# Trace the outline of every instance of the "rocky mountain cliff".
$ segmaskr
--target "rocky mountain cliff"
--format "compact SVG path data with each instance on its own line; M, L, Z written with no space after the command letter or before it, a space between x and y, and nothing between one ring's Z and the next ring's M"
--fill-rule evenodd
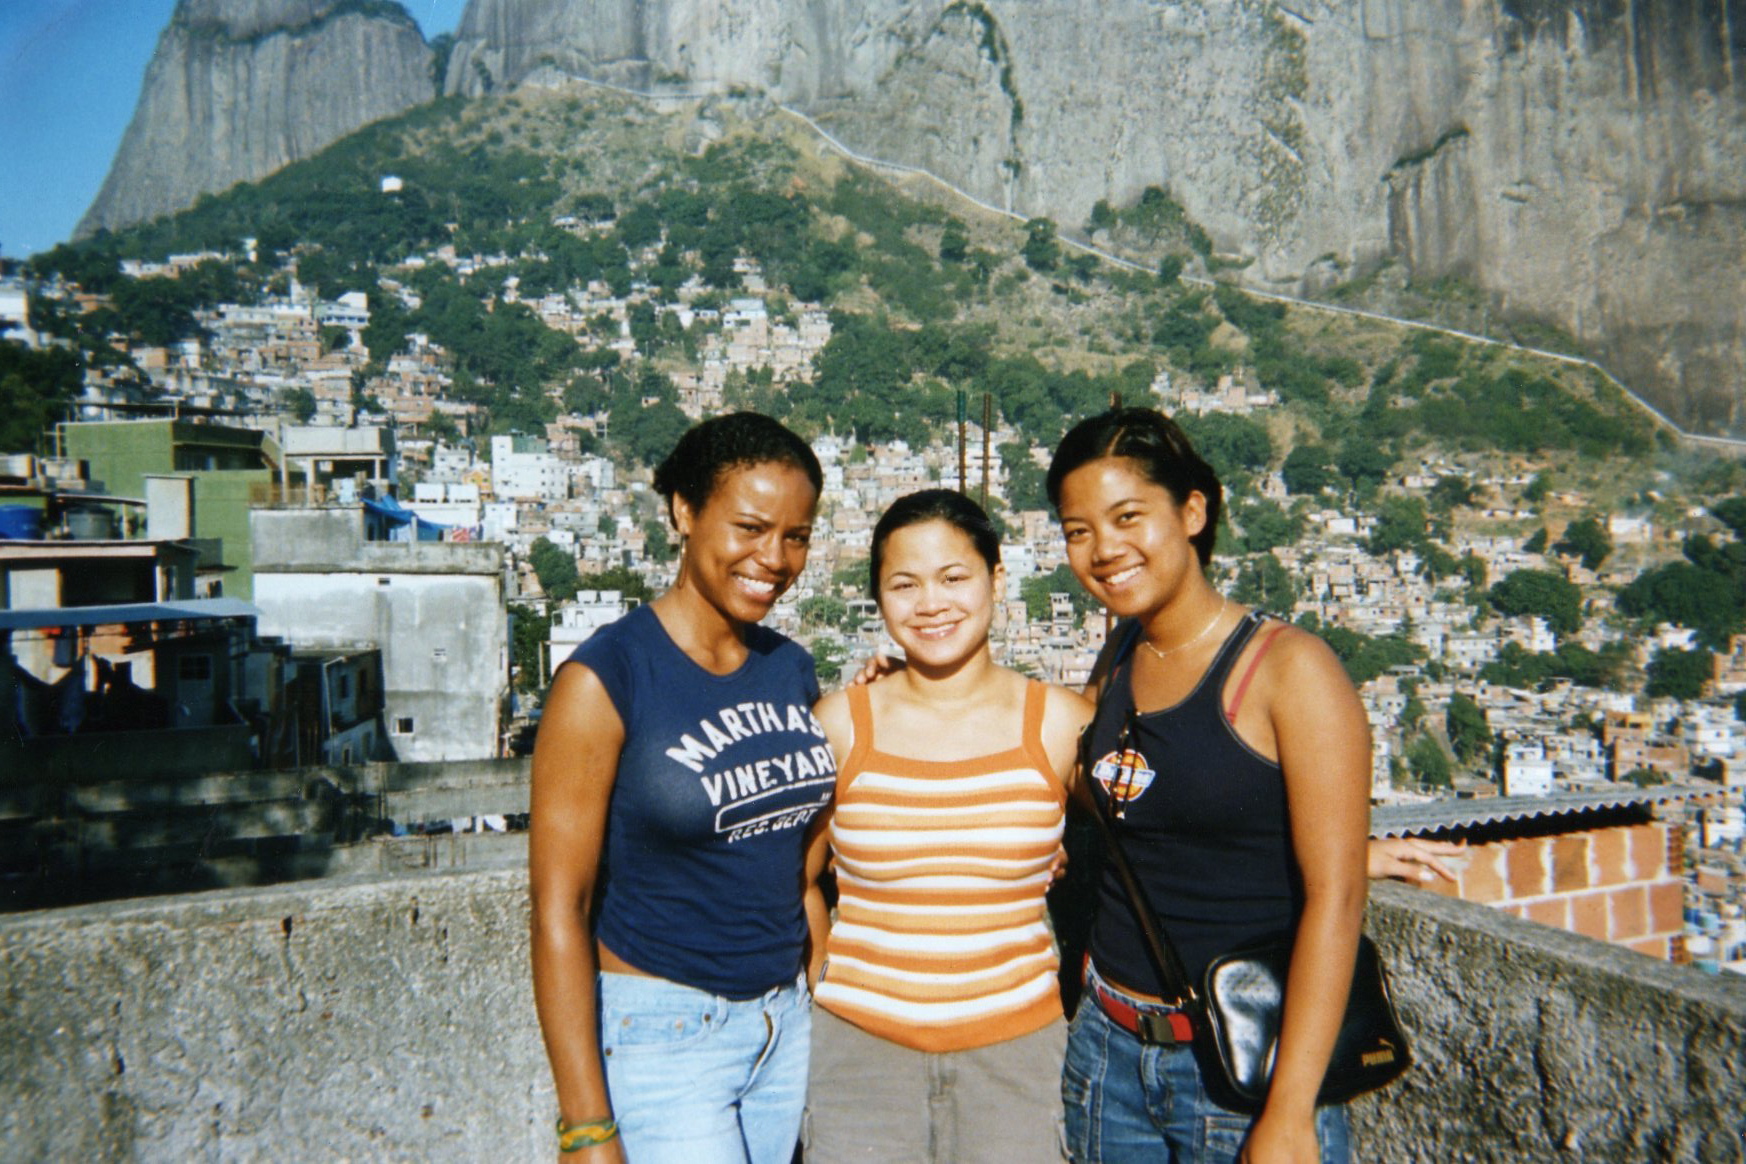
M191 205L199 195L263 176L312 153L369 122L403 111L434 96L431 52L413 20L399 4L378 0L180 0L148 67L137 108L101 190L79 224L77 236L147 220Z
M1242 276L1256 286L1294 292L1361 274L1392 258L1424 281L1454 275L1487 291L1500 314L1549 322L1569 332L1680 423L1700 430L1746 432L1746 0L1295 0L1105 0L1098 4L988 0L470 0L448 67L447 89L474 94L512 85L544 67L639 88L758 88L817 119L854 150L929 169L988 201L1077 225L1100 197L1121 206L1151 183L1166 186L1225 252L1251 260Z

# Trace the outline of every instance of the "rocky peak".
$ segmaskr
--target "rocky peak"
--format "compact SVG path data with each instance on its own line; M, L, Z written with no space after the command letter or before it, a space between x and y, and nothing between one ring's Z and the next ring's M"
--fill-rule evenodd
M388 0L180 0L149 64L136 111L101 190L78 226L77 236L144 221L190 206L200 195L259 178L311 154L369 122L398 113L433 97L432 54L405 8Z

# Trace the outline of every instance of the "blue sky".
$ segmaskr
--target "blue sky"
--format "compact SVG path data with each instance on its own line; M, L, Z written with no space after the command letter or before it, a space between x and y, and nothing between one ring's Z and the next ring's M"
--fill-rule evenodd
M0 254L15 258L37 253L67 239L98 191L133 112L149 59L175 8L175 0L0 0ZM428 37L455 29L466 0L401 0Z

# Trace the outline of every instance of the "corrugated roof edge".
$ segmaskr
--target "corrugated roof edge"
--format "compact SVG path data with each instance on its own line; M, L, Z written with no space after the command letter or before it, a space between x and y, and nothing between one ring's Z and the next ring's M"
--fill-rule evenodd
M1557 793L1552 795L1439 800L1418 804L1393 804L1374 807L1371 813L1370 836L1380 838L1411 836L1516 821L1584 814L1634 806L1652 806L1713 794L1719 787L1680 785L1651 788L1614 788L1590 792Z

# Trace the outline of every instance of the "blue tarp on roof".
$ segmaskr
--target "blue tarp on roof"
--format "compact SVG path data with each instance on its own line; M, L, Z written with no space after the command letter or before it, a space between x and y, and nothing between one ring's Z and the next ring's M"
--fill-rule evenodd
M373 541L442 541L444 535L451 527L430 521L403 507L393 497L378 500L364 499L362 503L365 514L366 538Z

